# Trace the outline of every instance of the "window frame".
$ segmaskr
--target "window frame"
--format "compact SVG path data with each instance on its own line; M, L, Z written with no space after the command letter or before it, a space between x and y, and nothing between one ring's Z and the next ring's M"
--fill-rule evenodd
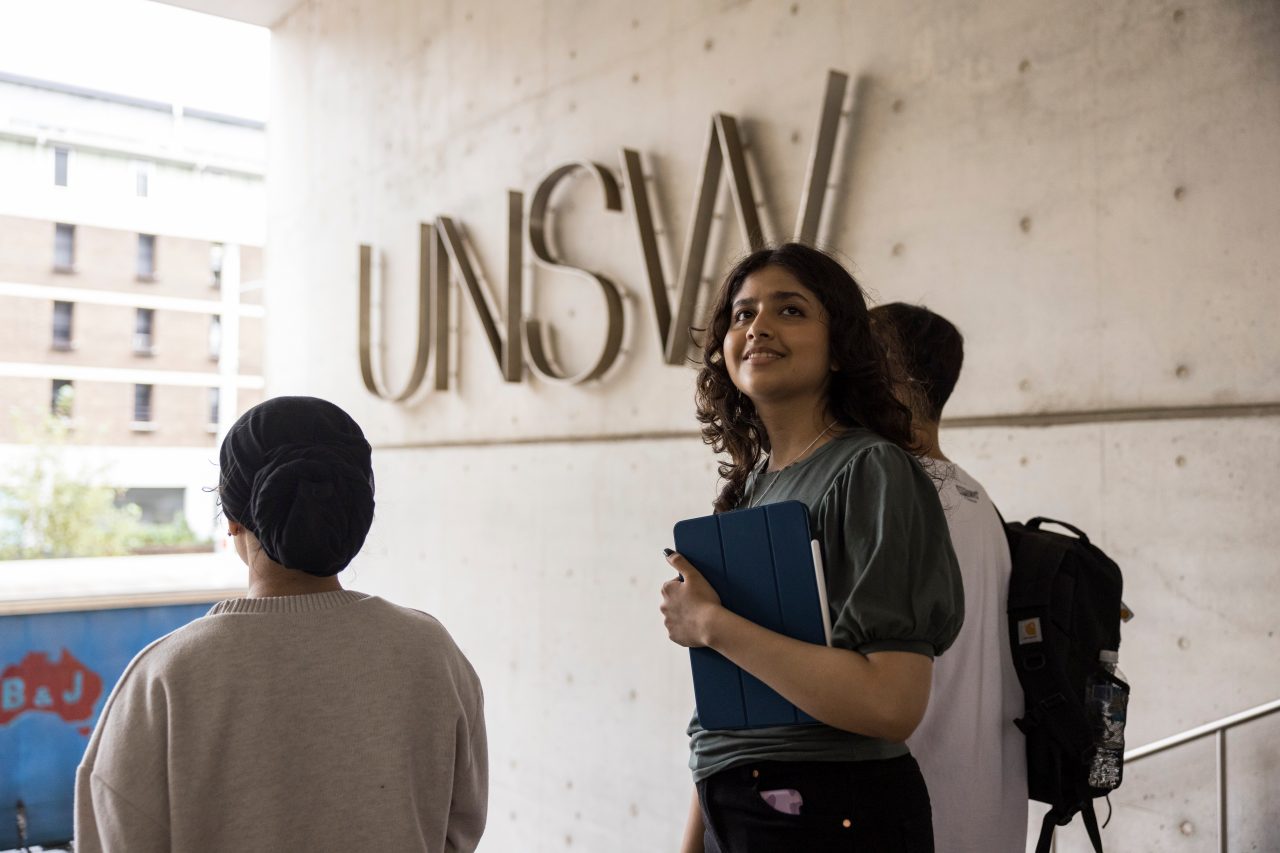
M53 145L54 173L53 179L55 187L68 188L69 184L71 150L68 146Z
M51 384L50 415L65 421L71 419L74 415L74 394L75 390L73 380L53 378ZM71 398L67 401L60 401L59 397L64 389L71 389Z
M150 190L155 170L152 161L134 160L133 164L134 180L134 198L147 199L151 198Z
M210 273L211 287L215 289L221 289L223 272L225 259L225 243L215 242L210 244Z
M69 223L55 222L55 231L53 269L56 273L70 274L76 271L75 263L76 249L76 225Z
M220 362L222 349L223 335L222 314L211 314L208 335L208 350L209 360L215 363Z
M221 388L217 386L213 386L208 388L207 403L208 426L209 432L217 432L221 410Z
M152 431L156 430L154 404L154 385L150 384L137 383L133 385L134 391L132 429L136 431Z
M156 271L156 265L157 242L156 235L150 234L138 233L138 237L135 258L135 266L136 280L140 282L155 282L158 278ZM147 263L144 268L144 258ZM143 247L149 247L146 251Z
M135 312L135 319L133 341L133 354L140 356L150 357L155 355L155 309L142 307L136 307Z
M59 300L53 300L53 307L51 337L51 349L55 351L66 352L75 350L74 331L74 302ZM65 335L60 337L59 333L65 325ZM65 323L61 322L63 315L65 315ZM63 305L66 310L60 310Z

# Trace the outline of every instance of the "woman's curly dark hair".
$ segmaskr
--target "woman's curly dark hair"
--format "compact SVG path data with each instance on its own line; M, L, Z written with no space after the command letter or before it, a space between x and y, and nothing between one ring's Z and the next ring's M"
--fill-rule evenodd
M844 427L865 427L911 453L919 454L912 436L911 411L894 396L894 385L900 373L874 332L862 288L838 261L821 251L797 242L758 250L741 260L727 275L715 299L704 333L702 367L697 376L695 399L704 442L719 454L728 453L729 459L720 463L719 472L724 484L714 504L715 512L731 511L741 502L748 477L769 447L769 440L752 401L731 382L723 353L723 341L731 323L731 304L748 276L769 266L787 271L818 297L828 315L831 356L838 369L830 374L827 403L833 418Z

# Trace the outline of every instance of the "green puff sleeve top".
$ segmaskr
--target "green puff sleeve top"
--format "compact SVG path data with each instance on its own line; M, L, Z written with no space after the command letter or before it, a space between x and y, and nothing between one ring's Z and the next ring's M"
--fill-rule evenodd
M887 442L862 449L834 473L830 485L811 509L811 524L821 538L826 563L828 595L833 611L833 644L867 654L879 651L906 651L937 657L950 647L960 630L964 614L963 589L947 525L934 485L919 463L904 451Z
M809 508L811 531L822 545L829 603L833 621L832 645L866 654L883 651L902 651L939 656L954 642L964 619L963 587L945 516L932 480L914 457L872 431L854 428L801 461L775 474L758 472L749 483L742 507L753 505L757 495L765 495L764 504L798 499ZM691 750L690 765L696 781L731 767L762 760L791 761L850 761L890 758L908 753L906 746L818 724L729 731L703 730L695 715L688 729Z

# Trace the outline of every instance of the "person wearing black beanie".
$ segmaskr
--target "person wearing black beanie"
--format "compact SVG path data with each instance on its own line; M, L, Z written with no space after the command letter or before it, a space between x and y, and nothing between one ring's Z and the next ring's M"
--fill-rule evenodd
M329 578L346 568L363 545L374 515L374 482L370 447L357 423L338 406L318 398L293 396L274 398L250 409L233 424L221 446L219 497L240 557L255 571L257 550L273 564L320 578Z
M370 446L355 421L334 404L312 397L279 397L253 407L233 425L221 446L219 496L237 552L250 570L247 597L220 602L206 615L144 649L129 665L105 705L76 776L75 848L82 852L310 850L474 851L484 829L487 809L487 745L480 680L443 625L425 613L342 587L337 576L359 553L374 518L374 484Z

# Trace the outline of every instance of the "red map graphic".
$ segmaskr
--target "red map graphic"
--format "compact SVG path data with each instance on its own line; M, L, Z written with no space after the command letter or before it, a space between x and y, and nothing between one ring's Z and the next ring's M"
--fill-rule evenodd
M5 725L26 712L45 712L55 714L68 723L85 722L91 715L96 702L102 692L102 678L89 669L64 648L58 661L52 663L44 652L30 652L17 664L8 665L0 675L0 725Z

